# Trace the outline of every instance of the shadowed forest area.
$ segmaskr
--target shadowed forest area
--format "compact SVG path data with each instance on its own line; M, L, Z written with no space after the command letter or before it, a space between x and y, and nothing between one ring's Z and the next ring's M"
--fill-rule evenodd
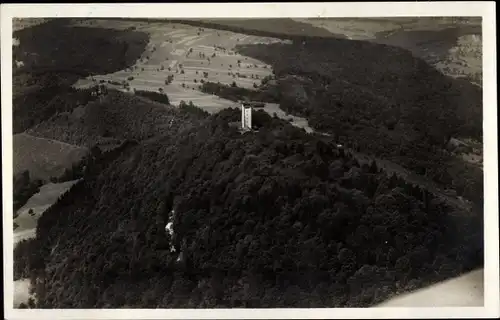
M460 194L478 203L482 203L482 170L464 164L462 168L473 179L465 179L466 175L452 175L450 169L455 168L451 155L444 148L452 136L469 137L482 141L482 92L480 88L464 80L445 76L422 60L414 57L407 51L399 48L362 41L335 39L305 39L292 44L250 45L237 47L240 53L266 62L273 66L280 98L280 108L292 114L306 117L312 127L319 131L330 133L338 140L353 148L397 163L440 184L459 190Z
M482 264L482 218L448 206L430 193L410 185L395 176L390 177L373 165L360 166L351 155L263 112L258 115L261 127L259 132L242 135L226 124L239 118L239 110L226 110L203 121L191 129L172 130L157 137L124 150L110 160L101 162L40 218L33 246L40 246L16 266L19 275L30 271L42 278L44 285L37 293L43 308L143 307L316 307L367 306L385 299L393 294L453 276ZM175 237L171 240L163 229L169 213L174 207L178 213L174 222ZM169 251L170 240L178 249L177 254ZM177 261L179 251L183 259Z

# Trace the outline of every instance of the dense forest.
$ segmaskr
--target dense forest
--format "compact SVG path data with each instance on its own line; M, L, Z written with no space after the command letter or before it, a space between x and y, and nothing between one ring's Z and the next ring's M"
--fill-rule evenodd
M165 307L169 308L204 307L341 307L367 306L385 299L394 294L448 278L483 264L482 217L451 206L429 192L408 184L397 176L389 176L375 165L360 165L350 153L258 110L259 131L242 134L227 124L240 118L239 110L229 109L208 117L195 118L179 126L167 127L161 134L115 153L113 157L94 163L81 182L76 184L39 218L36 238L31 245L29 258L18 261L16 274L31 274L39 279L37 287L38 307L47 308ZM173 208L177 212L174 219L175 234L171 237L163 230ZM176 253L169 250L171 243L176 247Z
M161 103L169 105L170 103L168 96L165 94L160 93L152 91L138 90L134 90L134 93L137 95L148 98L148 99Z
M124 69L132 65L143 52L149 39L147 34L142 32L129 30L125 31L111 29L68 26L72 19L58 18L36 26L15 31L12 36L20 41L20 45L13 47L13 59L23 61L24 66L16 70L14 74L26 72L30 73L55 69L63 71L70 71L74 70L77 74L75 81L83 74L105 74Z
M35 193L39 192L42 181L37 179L31 179L29 171L26 170L13 176L13 208L15 212L23 206Z
M94 74L105 74L124 69L132 65L140 56L144 50L149 39L147 33L94 28L74 27L68 27L70 19L58 18L45 23L28 28L15 31L13 37L19 39L19 46L13 46L13 60L23 61L24 65L20 68L14 67L13 132L18 133L46 120L58 112L69 111L81 104L85 104L92 97L84 91L75 92L70 86L79 79Z
M76 145L91 147L98 143L103 143L110 141L129 139L143 140L160 133L169 126L170 116L176 112L171 108L167 109L164 104L155 103L151 100L135 96L131 93L124 93L110 89L107 95L101 99L93 101L71 112L61 113L27 131L29 133L39 137L54 139ZM183 121L183 114L179 114L178 122ZM168 99L167 95L161 95Z
M241 87L227 85L219 83L211 82L206 81L202 84L200 90L205 93L213 94L225 99L233 101L246 100L266 102L273 103L279 102L280 98L279 91L275 87L257 86L256 90L253 90Z
M273 44L241 45L236 47L239 53L261 60L272 65L279 93L280 108L292 114L306 117L312 127L319 131L328 132L350 147L397 163L417 173L446 186L467 191L462 194L478 203L482 202L482 172L463 166L468 175L452 176L446 163L453 159L444 147L452 136L471 137L482 141L482 94L479 88L463 80L447 77L421 59L414 57L407 50L368 42L338 39L316 39L310 38L288 44ZM464 180L465 176L474 178Z

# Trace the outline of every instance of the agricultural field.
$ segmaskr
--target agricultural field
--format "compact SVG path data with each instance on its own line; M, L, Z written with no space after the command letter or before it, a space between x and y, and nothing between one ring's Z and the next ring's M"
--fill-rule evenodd
M13 170L15 175L26 170L30 172L31 179L39 179L45 181L49 181L51 177L58 177L62 175L66 169L70 169L72 165L78 162L89 153L87 148L69 144L59 141L42 138L25 133L21 133L13 136Z
M132 29L147 33L150 37L146 50L133 66L124 70L109 74L95 76L95 81L105 83L111 87L125 91L144 90L161 92L167 94L172 104L176 105L183 101L191 101L196 105L200 105L210 112L216 112L224 108L236 106L233 102L200 92L199 88L203 82L209 81L251 89L255 85L259 85L264 77L272 74L271 67L261 61L240 55L232 49L238 44L275 43L287 41L273 38L253 36L218 30L202 28L175 23L154 22L150 23L121 20L89 20L76 22L75 26L80 26L123 30ZM90 77L76 82L75 87L82 88L90 86L94 83Z

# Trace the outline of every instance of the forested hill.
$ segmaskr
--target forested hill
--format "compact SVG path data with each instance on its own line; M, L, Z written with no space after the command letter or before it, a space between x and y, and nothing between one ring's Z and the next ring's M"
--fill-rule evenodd
M37 289L39 305L45 308L139 307L143 308L210 307L320 307L365 306L381 301L395 293L447 278L482 264L482 218L450 208L427 192L406 184L396 177L389 177L372 165L360 166L349 154L261 111L255 112L255 122L261 126L260 131L242 134L227 124L239 118L240 112L234 109L223 111L189 127L180 127L126 149L99 170L89 174L57 203L41 216L37 230L36 249L30 259L38 260L45 284ZM171 209L176 209L174 224L175 235L171 240L164 230ZM176 246L177 253L170 252L170 242Z
M14 32L13 37L19 39L19 45L13 47L13 60L23 61L24 66L15 70L14 74L25 72L32 72L41 73L53 71L61 73L74 74L77 79L84 75L109 73L124 69L132 65L144 50L150 37L146 33L130 30L124 31L100 28L75 27L69 24L73 20L69 18L57 18L48 22Z
M94 74L105 74L122 70L134 64L141 55L148 43L149 37L146 33L130 30L126 31L98 28L91 28L68 26L71 19L57 18L48 22L13 32L13 37L19 40L19 44L13 47L13 133L20 133L48 119L58 112L71 110L78 106L78 102L83 104L90 99L81 93L75 93L71 86L79 79ZM15 61L22 61L24 65L20 67L15 66Z
M190 121L186 113L181 113L165 104L157 103L151 100L142 98L130 93L125 93L114 90L110 90L105 96L65 112L61 112L27 131L34 135L50 139L56 139L71 144L82 146L91 147L97 143L103 142L114 139L124 140L122 139L144 140L166 132L172 125L176 129L180 124L187 125Z
M450 173L447 164L452 157L443 150L450 137L470 137L482 141L482 93L480 88L465 81L445 76L423 60L414 56L408 51L400 48L363 41L332 39L304 38L291 44L276 43L272 44L240 45L236 48L239 53L264 61L272 66L275 74L280 107L291 114L305 116L316 130L330 133L339 140L353 148L397 163L413 171L448 187L463 191L474 185L469 192L459 192L478 203L482 202L482 171L474 172L474 178L465 180Z

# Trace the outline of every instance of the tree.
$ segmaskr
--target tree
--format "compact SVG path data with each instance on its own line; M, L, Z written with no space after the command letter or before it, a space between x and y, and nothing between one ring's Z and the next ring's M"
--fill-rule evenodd
M231 85L231 87L237 87L237 85L235 81L233 81Z
M28 300L28 307L32 309L36 307L35 301L31 296Z

